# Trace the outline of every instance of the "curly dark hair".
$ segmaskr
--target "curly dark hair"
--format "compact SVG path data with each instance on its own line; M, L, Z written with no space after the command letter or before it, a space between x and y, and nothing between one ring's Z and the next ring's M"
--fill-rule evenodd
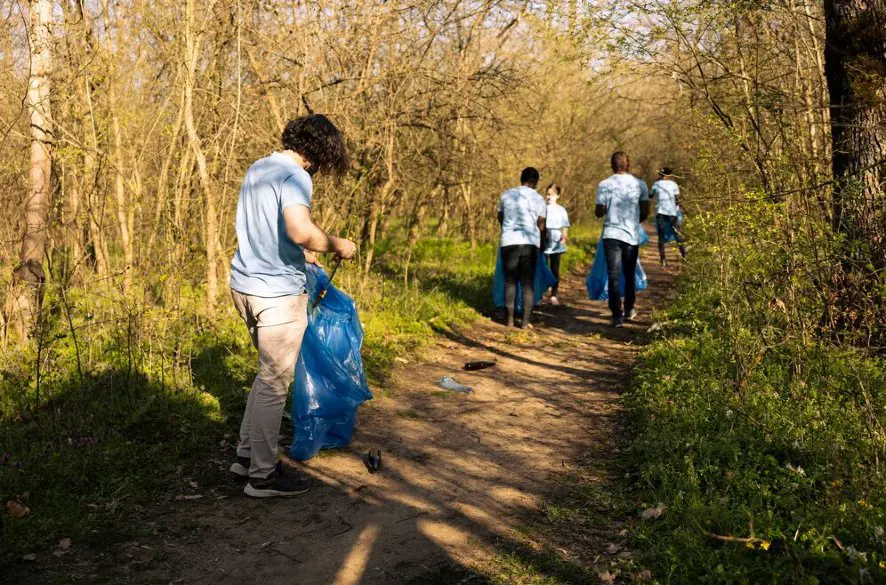
M319 172L341 175L346 172L350 164L342 134L336 126L325 116L321 114L312 114L294 119L288 122L282 134L282 144L283 148L296 152L305 158L311 164L308 170L311 174Z

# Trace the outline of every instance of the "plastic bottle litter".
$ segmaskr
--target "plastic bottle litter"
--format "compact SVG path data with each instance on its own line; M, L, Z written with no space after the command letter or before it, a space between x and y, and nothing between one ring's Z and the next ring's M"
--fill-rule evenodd
M465 363L463 369L467 371L475 371L485 369L496 365L495 362L485 361L473 361L471 362Z
M458 392L463 393L472 393L473 389L470 387L461 384L457 382L449 376L443 376L437 383L438 386L444 389Z

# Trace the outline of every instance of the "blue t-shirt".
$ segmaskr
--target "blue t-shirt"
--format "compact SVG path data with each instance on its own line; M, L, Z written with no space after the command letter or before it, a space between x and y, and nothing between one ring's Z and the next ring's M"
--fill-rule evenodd
M230 284L233 289L244 294L270 298L288 295L300 295L305 292L304 253L301 247L289 239L285 227L283 210L290 205L303 205L310 208L313 188L311 176L288 155L276 152L256 162L249 168L241 185L236 215L236 228L238 247L233 259Z
M604 221L603 239L614 239L633 245L639 245L640 202L649 200L648 188L645 182L629 174L614 174L600 183L597 189L596 198L596 205L605 205L607 209Z
M658 215L677 216L677 205L676 200L680 193L679 187L676 182L667 179L663 179L655 182L652 187L650 197L656 199L657 203L656 211Z
M503 213L502 231L500 244L502 247L516 245L532 245L540 248L540 231L537 224L538 218L546 218L547 206L541 195L531 187L521 186L506 190L500 198L499 211Z

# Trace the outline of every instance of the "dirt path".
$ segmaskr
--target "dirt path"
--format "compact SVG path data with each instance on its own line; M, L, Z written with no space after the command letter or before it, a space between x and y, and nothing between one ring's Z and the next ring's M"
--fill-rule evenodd
M396 583L476 583L502 546L532 546L533 538L521 531L574 476L576 469L592 481L606 474L607 460L588 453L617 453L617 397L626 386L631 363L649 325L651 305L661 301L670 277L656 268L654 247L646 246L643 256L651 288L639 297L640 323L618 331L609 327L606 304L587 301L582 277L568 277L560 291L566 307L543 307L536 330L526 333L486 321L449 335L429 352L425 361L400 365L391 388L361 410L352 448L313 459L306 467L322 484L304 496L284 501L255 501L240 495L241 484L225 478L212 488L196 485L203 498L176 502L162 512L145 514L143 540L120 544L81 574L85 582L124 583L362 585ZM567 539L558 552L577 566L590 568L620 527L611 524L578 541ZM471 395L440 391L433 383L445 374L475 388ZM370 476L360 460L369 448L383 450L383 471ZM460 370L465 361L496 360L496 367L472 374Z

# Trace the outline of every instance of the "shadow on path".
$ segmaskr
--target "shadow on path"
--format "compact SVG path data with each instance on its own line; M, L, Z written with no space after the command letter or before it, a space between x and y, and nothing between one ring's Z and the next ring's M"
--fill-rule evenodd
M348 448L323 453L304 466L320 485L305 495L285 500L256 501L241 495L242 485L224 472L232 458L231 436L197 470L181 470L181 490L133 517L139 537L108 549L83 550L63 566L64 573L33 571L34 582L305 585L488 583L491 577L528 574L574 584L596 582L598 572L616 560L607 547L618 538L622 526L610 513L594 517L580 532L570 532L556 521L555 503L578 497L589 514L608 505L604 485L619 448L618 395L625 388L637 347L642 343L651 305L661 301L668 274L649 270L651 295L640 297L641 321L622 330L609 329L605 304L587 301L583 275L566 278L560 290L567 307L543 307L535 331L517 331L485 320L459 331L448 331L423 360L401 366L380 398L362 407L353 443ZM452 375L475 390L469 395L446 392L434 384L443 375ZM369 475L360 458L370 449L382 449L383 470ZM477 359L493 359L497 366L478 372L463 372L462 364ZM554 532L526 530L546 516ZM222 371L213 375L241 375Z

